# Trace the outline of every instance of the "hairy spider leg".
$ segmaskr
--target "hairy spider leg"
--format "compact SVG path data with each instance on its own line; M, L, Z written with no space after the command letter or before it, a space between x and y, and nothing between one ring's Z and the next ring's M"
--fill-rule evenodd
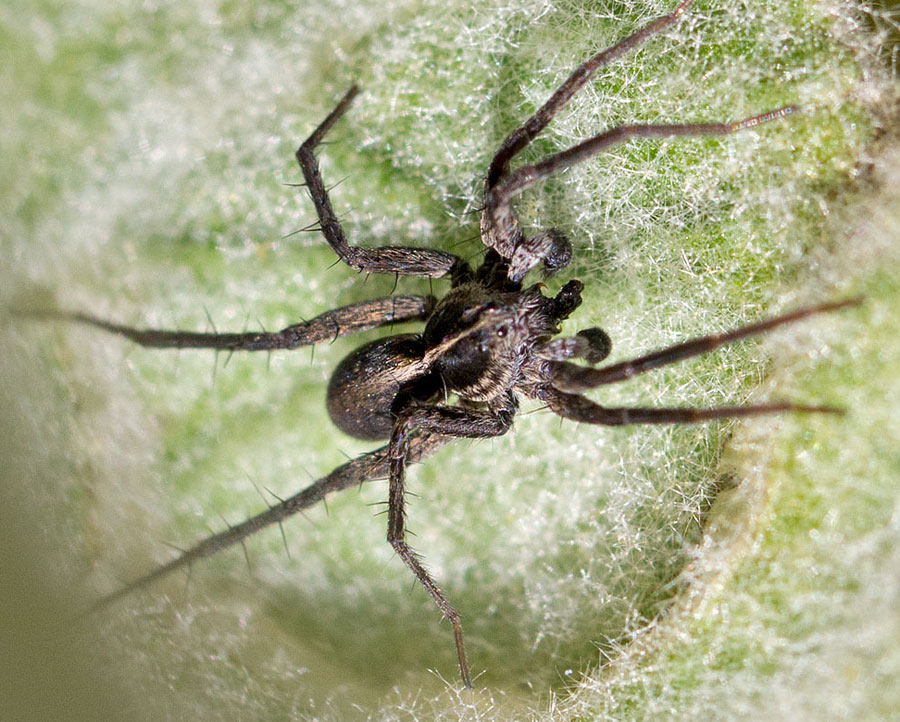
M540 261L546 262L548 253L561 254L558 248L551 245L547 239L551 232L543 232L530 239L524 239L511 203L513 197L528 187L610 148L636 138L649 139L661 139L675 137L724 136L784 117L799 110L796 106L785 106L765 113L728 123L663 124L655 125L623 125L608 130L532 165L525 166L504 176L486 191L485 206L482 225L485 244L492 245L503 255L507 250L511 259L509 272L511 280L519 280ZM569 243L559 234L563 243ZM559 267L554 262L553 270Z
M614 45L599 52L578 66L537 112L523 124L508 135L496 153L490 165L486 180L488 189L493 187L508 171L510 161L517 155L536 137L542 132L555 116L590 79L597 70L604 67L638 46L651 37L677 22L695 0L683 0L672 13L655 19Z
M289 326L279 332L204 333L131 327L101 319L87 313L54 311L23 311L22 314L34 318L55 319L84 324L124 337L144 347L157 348L206 348L235 351L259 351L288 350L332 340L339 337L395 323L426 320L434 306L435 298L409 295L369 300L328 311L307 321Z
M636 138L647 139L661 139L675 137L724 136L784 117L799 110L797 106L790 105L737 121L725 123L663 124L655 125L623 125L605 131L561 152L552 155L533 165L525 166L506 176L491 189L489 208L500 207L508 203L511 198L526 188L614 146Z
M406 542L405 499L405 469L410 459L411 434L418 431L428 434L439 434L443 438L489 438L503 435L510 429L517 405L514 395L510 392L504 395L500 401L490 404L487 410L427 405L414 406L400 412L393 428L389 449L391 459L388 508L388 540L397 554L424 587L453 629L460 675L465 686L469 688L473 687L466 657L459 614L427 571L420 558Z
M550 273L567 266L571 257L571 246L562 234L552 229L526 239L511 205L511 199L525 188L607 149L612 146L636 138L664 138L678 136L722 136L777 119L797 110L796 106L788 106L732 123L665 124L659 125L627 125L614 128L554 155L537 164L524 167L510 175L509 162L528 145L587 82L595 72L679 20L694 0L683 0L672 13L653 20L618 43L598 53L577 68L542 107L521 126L508 135L493 158L486 177L484 207L482 218L482 241L510 261L508 272L510 280L520 281L528 271L542 261Z
M713 334L696 338L638 357L607 366L596 368L580 366L563 361L553 361L549 364L551 383L558 389L565 392L577 392L603 385L616 383L661 367L673 364L686 359L708 353L725 345L750 337L760 335L781 326L795 323L815 315L832 312L861 304L863 299L857 297L799 309L757 322L747 324L720 334Z
M604 407L578 394L565 393L552 387L547 387L542 390L541 398L547 402L550 409L561 417L584 423L612 426L643 424L697 423L720 419L746 417L790 412L843 414L844 410L837 407L794 404L789 402L755 405L746 405L714 408L642 407Z
M517 218L508 205L508 199L502 204L492 191L508 172L511 160L545 129L555 116L592 77L596 71L613 62L645 41L677 22L695 0L683 0L671 13L653 20L612 46L597 53L576 68L540 109L521 126L512 131L504 140L490 164L485 183L485 208L481 219L482 239L485 245L495 250L506 259L514 259L509 270L510 277L520 280L528 270L542 260L550 271L556 271L568 264L571 254L571 246L562 235L554 231L545 231L530 239L525 239Z
M585 423L605 425L695 423L719 419L744 417L791 412L842 414L844 409L825 405L811 405L788 402L708 408L634 407L604 407L575 392L622 381L639 374L709 352L729 343L766 332L777 327L793 323L817 314L835 311L860 304L860 297L797 310L762 321L745 325L725 333L696 338L646 355L598 369L578 366L564 361L549 362L550 383L540 387L537 397L546 401L553 412L565 418Z
M326 495L371 481L386 478L391 474L391 445L386 445L364 454L336 468L330 473L314 482L298 493L281 501L259 514L203 540L174 559L95 602L87 612L97 611L179 569L190 566L193 562L209 557L244 541L248 537L271 525L280 523L291 516L324 500ZM415 463L423 460L453 440L426 432L408 440L406 451L406 463Z
M464 260L453 254L436 250L394 246L368 247L350 245L332 208L328 192L324 184L314 151L325 135L347 110L358 92L358 87L354 84L331 112L296 151L296 158L306 181L306 185L316 210L321 231L328 243L342 261L357 271L438 278L450 274L454 280L471 275L471 270Z

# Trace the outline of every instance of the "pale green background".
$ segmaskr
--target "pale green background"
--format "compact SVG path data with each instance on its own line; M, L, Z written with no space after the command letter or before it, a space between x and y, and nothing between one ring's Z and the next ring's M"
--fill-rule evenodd
M891 25L843 3L700 1L684 22L601 75L548 131L528 158L561 149L614 123L730 119L797 102L807 114L729 139L634 144L592 161L521 197L526 224L560 226L577 245L576 262L552 287L574 275L588 282L585 304L565 330L601 324L612 334L617 359L814 300L864 293L866 306L592 395L608 403L717 404L785 397L848 405L847 418L790 418L698 427L611 430L561 423L547 412L523 413L506 439L456 444L413 472L410 517L415 543L463 616L478 692L459 693L450 631L384 541L384 483L345 493L285 526L290 560L275 529L248 544L250 572L239 549L197 566L188 587L180 574L82 623L70 620L74 611L200 537L264 508L256 487L284 497L368 446L339 435L323 415L324 384L351 340L307 352L230 358L144 351L96 331L4 318L2 347L3 577L2 701L10 719L97 718L101 708L117 719L496 719L551 716L558 719L886 719L900 710L900 498L898 342L898 153L891 129L893 89L881 62L891 54L870 31ZM481 175L495 146L584 58L675 3L518 2L248 3L209 0L195 3L15 3L0 10L3 128L0 146L3 304L82 309L139 325L206 328L279 327L333 306L391 292L393 279L363 278L338 265L318 234L285 235L314 221L291 155L295 146L354 80L364 91L322 152L324 172L349 235L362 243L416 243L478 257L476 217ZM424 291L428 285L404 278L403 291Z

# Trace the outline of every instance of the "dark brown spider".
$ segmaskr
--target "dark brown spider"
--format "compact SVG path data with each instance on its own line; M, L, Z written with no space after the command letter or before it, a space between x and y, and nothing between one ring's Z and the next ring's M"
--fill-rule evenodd
M582 330L573 337L556 338L560 325L581 304L582 281L571 280L553 297L544 296L542 283L523 287L523 278L540 263L549 274L567 267L572 256L571 244L553 228L526 239L510 202L521 191L616 144L635 138L728 135L787 115L797 108L788 106L732 123L618 126L536 163L511 172L509 165L596 71L678 20L694 0L683 0L672 13L657 19L581 64L533 116L508 136L492 160L486 176L480 233L487 250L480 266L474 269L464 260L447 252L403 247L351 247L334 213L313 151L348 108L358 91L354 85L296 152L325 239L343 262L358 271L450 279L450 289L441 300L423 296L398 296L367 301L334 310L276 333L206 333L130 328L82 313L44 314L84 323L123 336L143 346L159 348L204 348L244 351L291 349L398 322L424 321L424 331L390 336L366 344L346 357L335 371L328 386L327 407L333 422L348 434L366 440L385 440L389 443L344 464L294 496L221 533L209 537L176 558L97 602L99 608L171 572L243 541L247 537L322 500L329 493L385 477L389 479L387 539L452 625L462 682L472 687L459 616L406 541L404 483L406 465L426 458L455 437L482 438L504 435L511 427L520 396L539 400L560 417L598 425L689 423L791 411L839 413L840 409L783 402L716 408L608 408L587 399L580 392L631 377L810 316L856 304L855 298L802 309L720 334L701 337L630 360L598 368L570 363L576 358L595 365L610 354L610 339L599 327Z

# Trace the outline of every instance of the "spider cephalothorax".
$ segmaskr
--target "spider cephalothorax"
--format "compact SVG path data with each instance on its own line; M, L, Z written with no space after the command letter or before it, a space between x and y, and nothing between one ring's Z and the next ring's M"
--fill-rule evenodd
M405 466L426 457L455 437L482 438L502 435L510 429L521 397L538 400L559 416L586 423L606 425L692 422L790 411L837 412L835 408L785 403L716 408L609 408L589 400L582 392L713 350L723 345L815 314L844 307L857 301L841 301L795 311L721 334L695 339L613 365L594 366L610 353L610 339L600 328L587 328L570 337L558 337L560 324L580 306L583 282L571 279L554 295L546 295L544 284L523 285L526 274L538 266L550 274L565 269L572 257L572 246L560 232L550 229L526 236L510 203L520 191L615 144L638 138L726 135L793 113L792 105L732 123L619 126L533 164L510 171L511 162L598 69L678 20L693 0L683 0L672 13L657 19L581 64L538 111L505 139L486 172L480 234L487 252L477 269L453 254L430 249L350 246L334 213L314 153L328 131L348 109L358 90L353 86L296 152L325 239L342 261L358 271L450 279L450 288L440 300L427 296L397 296L366 301L327 312L278 332L219 334L132 328L80 313L33 314L68 318L113 332L149 347L205 348L247 351L290 349L381 326L403 322L425 322L422 332L394 335L368 343L347 356L334 371L327 392L328 413L338 427L357 438L388 441L384 446L350 461L267 511L206 539L163 566L99 601L98 608L177 569L243 541L246 537L322 500L329 493L378 478L389 478L388 540L453 626L461 680L471 686L459 616L405 540Z

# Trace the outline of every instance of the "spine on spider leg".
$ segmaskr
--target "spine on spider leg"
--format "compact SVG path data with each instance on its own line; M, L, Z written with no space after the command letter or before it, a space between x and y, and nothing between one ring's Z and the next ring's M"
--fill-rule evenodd
M387 477L389 472L388 446L385 446L361 456L338 467L300 492L263 512L202 541L178 557L108 595L101 598L86 610L85 614L93 613L134 592L144 588L172 572L234 546L262 529L282 521L304 509L309 508L325 498L327 494L349 488L365 482ZM410 441L409 462L418 462L430 455L449 442L450 438L436 435L424 434Z

